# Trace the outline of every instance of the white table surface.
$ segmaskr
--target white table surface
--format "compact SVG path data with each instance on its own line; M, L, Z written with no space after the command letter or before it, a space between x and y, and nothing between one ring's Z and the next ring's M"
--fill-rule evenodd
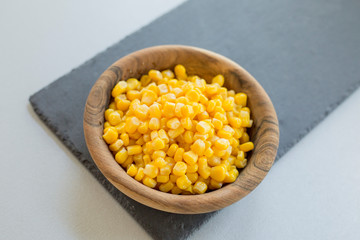
M183 0L169 1L163 0L101 1L40 1L13 0L2 2L0 10L0 96L1 122L0 147L1 151L0 172L0 239L152 239L136 222L106 191L80 163L44 125L34 113L28 102L29 96L98 53L180 4ZM359 89L275 164L261 185L243 200L223 210L192 235L191 239L360 239L360 110L360 91Z

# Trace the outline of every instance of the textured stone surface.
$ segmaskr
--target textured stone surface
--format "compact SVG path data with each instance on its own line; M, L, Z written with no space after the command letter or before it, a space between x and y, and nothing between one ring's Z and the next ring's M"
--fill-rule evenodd
M196 46L217 52L237 62L250 72L263 86L272 99L278 114L281 134L278 158L282 155L330 112L360 84L360 19L360 2L355 0L343 1L332 0L306 1L275 0L270 2L262 0L248 1L215 1L195 0L189 1L114 45L48 86L31 96L30 101L35 111L49 128L54 132L84 165L112 195L145 229L155 239L184 239L216 213L197 215L181 215L162 212L144 206L123 195L106 180L95 166L86 148L82 127L82 114L87 95L92 85L107 66L128 53L148 46L164 44L182 44Z

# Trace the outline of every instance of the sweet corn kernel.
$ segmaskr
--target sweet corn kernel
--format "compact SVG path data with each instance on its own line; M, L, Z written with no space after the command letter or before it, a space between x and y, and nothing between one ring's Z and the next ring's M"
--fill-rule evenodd
M177 65L176 65L174 69L176 77L180 80L186 80L187 78L186 70L184 66L179 64Z
M198 170L198 164L191 165L187 164L187 168L186 173L196 173Z
M129 117L126 119L126 123L125 128L126 132L130 133L134 133L137 129L141 122L140 121L137 117Z
M152 141L152 148L155 150L159 150L164 148L165 146L165 141L162 139L158 137L156 138Z
M220 150L226 150L228 147L229 149L230 143L228 139L220 138L221 139L217 139L214 144L216 148L218 148Z
M247 103L247 95L244 93L236 93L234 99L235 97L235 103L238 105L242 105L240 106L245 107Z
M169 181L165 183L159 185L159 190L163 192L168 192L173 189L175 185L174 184L173 182Z
M122 164L126 161L128 157L128 153L126 149L124 147L118 151L115 156L115 160L120 164Z
M144 169L143 167L139 167L138 171L137 172L137 173L134 178L136 178L134 179L140 182L143 178L145 174L144 173Z
M157 70L150 70L148 74L148 75L151 79L152 80L156 82L159 81L163 79L163 76L161 72Z
M120 123L121 122L121 118L120 114L116 111L111 112L108 116L108 122L113 126L114 126Z
M122 133L120 136L120 138L123 142L124 146L128 146L129 144L129 135L126 133Z
M169 175L158 175L156 178L157 182L160 183L165 183L169 181Z
M158 158L154 160L154 165L158 167L159 168L165 167L167 164L164 158L158 157L160 158Z
M138 168L133 164L131 164L127 169L127 174L131 176L132 177L133 177L137 174Z
M232 111L234 107L234 98L232 97L228 97L228 98L224 100L222 105L225 111Z
M168 164L167 165L159 169L160 176L161 175L170 175L170 174L172 170L171 166Z
M109 145L109 149L114 152L115 152L119 151L122 146L123 146L123 141L121 139L117 139L116 141Z
M118 133L116 129L117 128L111 127L109 127L107 131L104 133L103 138L106 142L107 144L111 144L115 142L116 141L118 137Z
M172 173L177 176L181 176L185 175L187 168L187 167L186 163L185 163L181 161L180 161L176 163L173 168Z
M211 126L209 125L210 124L204 121L200 121L196 126L196 130L200 133L202 134L206 134L206 133L210 132Z
M218 165L220 166L216 166L211 168L210 177L218 182L222 182L225 178L226 172L226 168L222 165Z
M141 84L137 79L133 78L129 78L126 82L127 82L127 91L128 91L132 90L137 89L139 88Z
M180 127L176 129L172 129L168 131L168 134L170 138L174 139L183 133L184 133L185 129L181 126Z
M157 103L153 103L149 108L149 117L152 118L161 118L162 114L161 113L160 105Z
M249 142L249 138L250 139L248 134L245 132L244 132L241 137L240 140L241 143L244 143Z
M190 185L191 187L191 183L192 183L188 178L186 175L184 175L180 176L178 179L177 177L176 183L177 187L183 190L187 189Z
M242 144L239 146L239 147L241 151L246 152L250 151L254 149L254 144L251 142L247 142Z
M212 79L212 83L216 83L220 86L223 86L224 82L224 78L223 75L220 74L216 76Z
M208 84L206 87L206 93L210 95L213 95L217 93L219 89L220 86L216 83L212 84Z
M207 188L208 187L206 183L201 181L197 181L194 185L193 188L193 192L197 194L202 194L206 192Z
M204 154L205 150L205 142L203 140L199 139L198 139L192 144L191 149L192 151L198 155L201 156Z
M198 173L194 172L196 173L186 173L186 175L193 185L196 181L197 181L199 176Z
M146 122L142 122L137 129L138 132L142 134L146 134L147 133L149 129L147 120Z
M143 179L143 184L151 188L155 188L157 183L156 180L153 179L147 176L146 175Z
M167 127L171 129L175 129L179 128L181 124L178 118L173 118L167 121Z
M160 127L160 120L158 118L154 118L154 117L150 119L149 124L149 129L152 130L158 130Z
M159 170L158 167L152 164L147 164L146 166L145 164L144 173L145 175L151 178L155 178L158 174Z
M191 165L195 164L196 163L198 159L198 155L192 151L187 151L189 152L185 152L183 155L183 158L185 162Z
M166 153L165 152L161 150L156 150L158 151L154 151L151 156L152 159L154 160L158 158L162 158L165 159L166 155Z
M245 167L247 163L247 159L240 160L242 159L238 158L235 160L235 166L238 168L243 168Z
M133 145L131 146L127 146L128 155L133 155L142 153L142 147L138 145Z
M213 189L217 189L221 188L223 184L222 183L217 181L213 179L211 179L210 182L210 188Z
M149 106L151 106L157 99L157 95L154 91L150 90L145 90L143 93L141 100L141 103L143 103Z
M183 191L182 190L176 186L175 186L171 189L171 193L174 194L178 195L179 194Z
M124 81L119 81L115 86L112 91L112 97L114 97L114 98L121 94L125 92L127 88L127 83Z
M172 71L168 69L169 70L163 70L161 73L163 77L163 78L172 79L175 77L174 73L172 72L174 71Z

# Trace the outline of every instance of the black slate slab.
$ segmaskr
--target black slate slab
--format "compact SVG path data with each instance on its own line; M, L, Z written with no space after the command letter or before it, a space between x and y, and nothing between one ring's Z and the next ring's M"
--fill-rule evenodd
M181 215L162 212L144 206L123 195L106 180L95 166L86 148L82 128L82 115L87 95L92 85L103 71L117 59L133 51L153 45L168 44L182 44L196 46L217 52L235 61L244 67L261 83L272 99L279 117L281 137L278 158L282 155L339 104L344 99L360 85L360 0L334 0L302 1L280 0L269 1L261 0L228 1L205 0L193 0L184 4L109 48L30 97L30 101L35 111L45 123L64 143L111 194L144 228L155 239L184 239L216 213L197 215Z

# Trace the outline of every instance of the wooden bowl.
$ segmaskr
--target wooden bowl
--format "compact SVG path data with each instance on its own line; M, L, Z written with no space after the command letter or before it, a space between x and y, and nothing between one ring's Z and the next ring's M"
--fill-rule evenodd
M131 198L147 206L172 213L193 214L209 212L223 208L241 199L252 191L263 179L270 169L276 156L279 138L278 121L272 102L260 84L244 69L234 62L218 54L205 50L193 47L176 45L164 45L145 49L135 52L120 59L112 65L101 75L92 88L86 103L84 115L84 130L87 146L93 159L97 166L107 179L119 190ZM254 142L255 148L248 157L248 164L240 173L236 181L217 190L200 195L175 195L152 189L138 182L127 174L124 170L115 160L107 145L102 138L104 119L104 111L108 106L112 89L118 81L133 77L138 78L152 69L162 70L167 69L173 69L176 64L183 64L186 68L189 75L196 74L207 80L218 74L223 74L225 78L225 87L232 89L236 92L245 92L248 96L248 105L252 112L253 126L250 131L250 139Z

